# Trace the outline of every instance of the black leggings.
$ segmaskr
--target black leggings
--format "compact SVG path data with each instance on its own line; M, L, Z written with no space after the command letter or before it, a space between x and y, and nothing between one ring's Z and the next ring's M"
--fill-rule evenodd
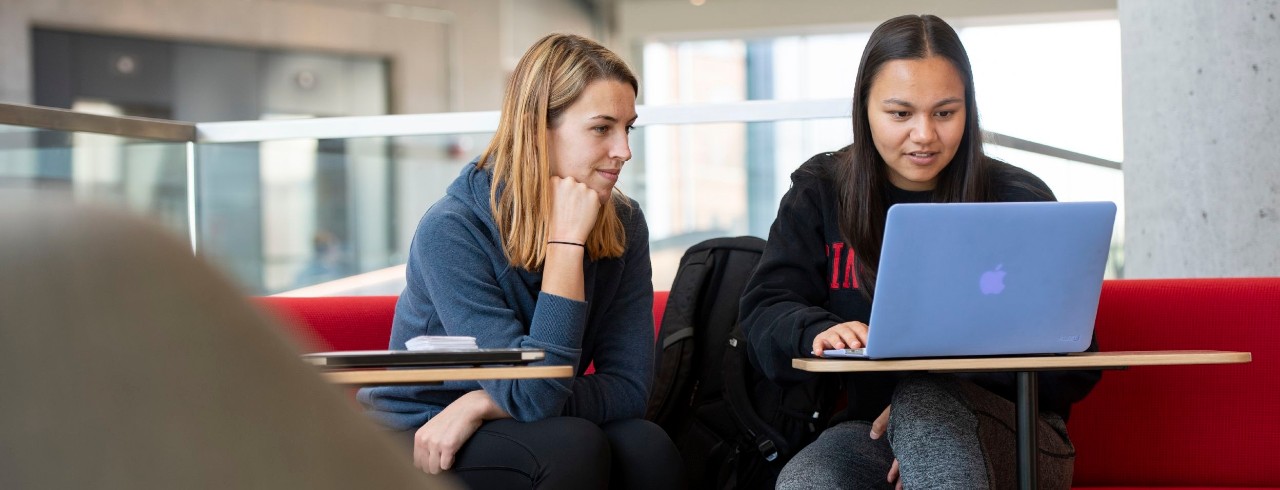
M600 425L575 417L557 417L533 422L519 422L508 418L485 422L460 450L450 471L472 489L512 489L516 488L559 489L669 489L682 487L681 457L666 433L657 425L642 419L619 420ZM412 448L414 430L403 433Z

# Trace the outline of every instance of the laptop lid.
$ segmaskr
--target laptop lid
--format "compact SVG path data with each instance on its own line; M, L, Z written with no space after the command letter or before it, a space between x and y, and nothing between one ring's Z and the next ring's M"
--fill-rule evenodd
M872 358L919 357L1061 353L1084 351L1090 345L1116 209L1112 202L1038 202L1010 203L899 204L889 209L870 319L866 356Z

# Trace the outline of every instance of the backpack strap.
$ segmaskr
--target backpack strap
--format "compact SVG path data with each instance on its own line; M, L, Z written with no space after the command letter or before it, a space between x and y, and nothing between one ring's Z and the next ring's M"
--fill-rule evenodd
M765 460L771 462L782 456L784 460L789 459L793 449L784 436L758 416L748 394L747 381L747 374L752 368L747 359L746 346L740 327L735 326L733 334L728 340L728 347L725 351L723 363L724 396L731 413L741 429L745 432L751 446L756 449Z

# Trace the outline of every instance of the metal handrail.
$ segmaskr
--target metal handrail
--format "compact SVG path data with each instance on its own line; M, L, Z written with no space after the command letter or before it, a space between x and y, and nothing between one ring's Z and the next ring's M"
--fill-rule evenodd
M96 133L148 140L179 142L195 142L197 126L193 123L138 117L100 115L72 111L64 109L5 103L0 103L0 124L19 126L59 131Z
M1121 171L1122 163L1060 148L999 133L984 130L984 141L987 143L1037 154L1094 165Z
M319 139L400 136L443 135L493 132L498 125L499 111L485 111L403 115L338 117L286 120L197 123L197 143L250 142L300 138ZM762 122L849 117L850 109L847 99L820 99L795 101L769 100L706 104L661 105L641 105L637 107L637 126L718 123L723 122Z
M499 111L408 115L338 117L292 120L197 123L197 143L249 142L305 138L312 139L329 139L373 137L442 135L492 132L498 126ZM850 117L851 107L847 99L817 99L813 100L786 101L774 100L705 104L661 105L638 105L636 127L663 125L764 122L845 118ZM1115 169L1121 169L1121 162L1105 159L991 131L984 131L984 140L988 143L1047 156Z

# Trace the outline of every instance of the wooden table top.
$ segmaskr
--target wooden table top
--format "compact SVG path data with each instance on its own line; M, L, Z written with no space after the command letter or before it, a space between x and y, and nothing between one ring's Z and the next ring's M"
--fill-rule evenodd
M565 378L574 376L572 366L560 365L558 366L509 366L487 367L461 367L418 369L370 369L335 371L328 371L321 373L329 382L347 385L381 385L424 384L462 380L513 379L548 378Z
M1063 355L902 359L879 360L803 358L793 359L792 366L801 370L813 372L927 371L1004 371L1078 369L1112 369L1136 366L1213 364L1251 363L1251 352L1185 350L1181 351L1134 351L1088 352Z

